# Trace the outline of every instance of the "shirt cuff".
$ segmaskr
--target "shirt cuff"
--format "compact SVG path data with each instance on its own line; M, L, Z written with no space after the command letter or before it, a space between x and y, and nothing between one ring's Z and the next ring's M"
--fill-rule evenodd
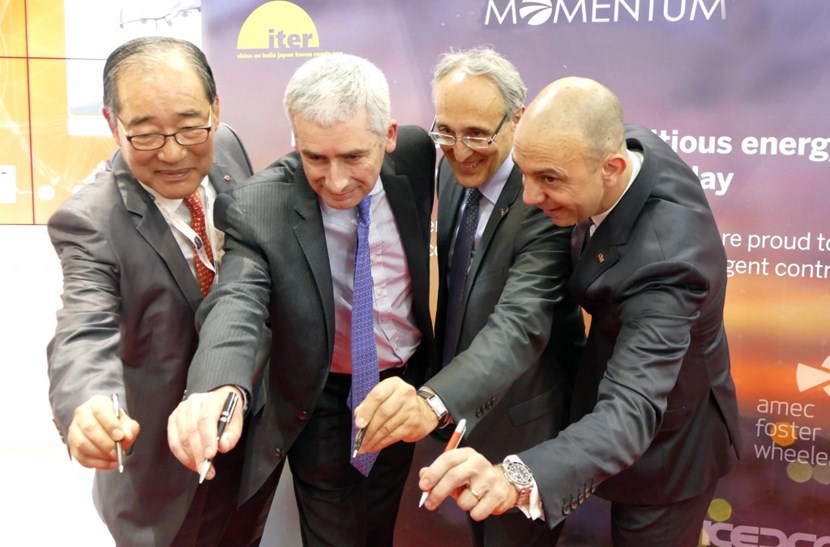
M523 512L528 519L545 521L544 509L538 485L536 482L534 477L532 481L532 488L529 496L524 503L517 504L516 507ZM524 464L520 458L516 455L509 455L505 460L514 461Z
M249 403L250 395L246 389L238 385L232 386L235 387L239 390L242 395L243 411L243 416L246 415L249 408Z

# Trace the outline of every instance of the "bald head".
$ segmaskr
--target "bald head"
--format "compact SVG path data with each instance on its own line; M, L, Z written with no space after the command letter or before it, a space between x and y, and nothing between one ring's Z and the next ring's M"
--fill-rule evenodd
M631 176L631 168L626 147L622 110L618 100L610 90L593 80L583 78L567 77L556 81L545 87L529 105L517 125L514 138L513 158L523 175L525 204L539 206L559 226L570 226L589 217L608 211L625 191Z
M546 140L556 138L576 139L583 146L586 153L603 156L609 153L621 151L624 145L624 126L622 109L617 98L608 88L591 79L576 77L567 77L555 81L544 88L529 105L517 128L516 139L528 138Z

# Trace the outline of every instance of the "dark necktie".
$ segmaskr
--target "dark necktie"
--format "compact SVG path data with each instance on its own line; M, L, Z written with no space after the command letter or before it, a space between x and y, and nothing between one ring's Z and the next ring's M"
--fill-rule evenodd
M455 355L463 313L462 307L465 284L472 256L474 243L479 217L479 203L482 193L476 188L466 189L466 198L464 210L456 238L450 268L449 293L447 304L447 313L445 325L442 366L447 365Z
M571 249L572 261L574 265L578 262L582 254L585 245L589 238L590 229L593 224L593 221L590 217L578 222L573 229L571 236Z
M183 200L191 215L191 227L197 235L194 245L194 260L201 293L204 298L207 295L214 280L215 275L214 271L208 268L202 261L199 256L199 251L203 246L209 261L213 264L213 256L210 241L207 235L205 217L201 199L199 193L199 189L195 193L187 197Z
M357 244L354 273L354 283L352 307L351 338L352 364L352 381L348 402L353 414L354 410L378 382L379 377L377 351L374 334L373 305L373 285L369 247L369 232L371 196L366 196L358 206L359 215L357 233ZM375 453L359 454L352 460L352 465L367 477L379 453ZM354 441L357 431L352 418L352 452L354 449Z

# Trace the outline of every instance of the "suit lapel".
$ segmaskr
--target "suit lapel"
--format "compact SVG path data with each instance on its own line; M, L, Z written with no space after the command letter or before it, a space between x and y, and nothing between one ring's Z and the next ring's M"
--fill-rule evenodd
M589 240L579 261L575 266L570 284L575 294L585 294L586 289L605 271L614 265L619 259L619 249L627 243L633 225L651 194L653 181L656 175L651 172L653 168L651 158L645 155L640 172L619 202L603 221ZM643 151L643 146L637 139L629 137L627 141L628 148Z
M465 283L462 309L466 310L467 300L474 282L479 273L488 249L492 242L501 224L511 212L511 207L520 194L522 186L520 170L514 167L494 206L478 246L475 251ZM452 242L452 235L457 222L458 213L464 193L464 188L458 184L454 176L449 173L447 183L442 188L442 194L439 198L438 245L439 251L439 286L443 289L445 283L449 249ZM439 298L439 317L444 314L443 290Z
M198 283L185 259L171 230L158 208L154 205L152 197L135 179L123 159L119 151L113 159L113 171L123 200L128 211L135 215L136 227L137 231L156 252L166 265L174 280L191 307L195 311L202 299Z
M442 333L448 288L447 281L448 259L452 238L464 192L464 188L458 184L445 158L439 164L438 183L439 192L438 221L436 238L437 248L438 276L438 294L436 320L437 331Z
M237 184L242 181L235 181L229 173L229 171L222 165L214 164L211 169L208 175L210 182L213 186L217 194L227 191L233 184Z
M294 226L294 232L313 276L322 307L327 331L328 353L331 357L333 353L335 327L334 322L334 313L333 284L326 241L317 194L310 187L300 162L293 182L294 206L299 219Z
M419 219L419 215L414 194L407 177L395 175L390 158L387 156L384 161L381 174L384 189L399 231L403 248L409 268L412 285L413 303L415 315L419 328L423 333L432 332L432 327L429 312L429 255L426 251L428 244L420 230L421 222L407 220L410 219Z
M443 159L439 169L439 197L437 238L438 252L438 260L442 270L446 270L448 257L454 229L457 223L457 216L463 199L464 189L457 182L445 159Z
M510 212L511 207L517 198L522 187L520 170L514 166L495 204L472 260L466 282L464 299L466 300L489 247L500 225Z

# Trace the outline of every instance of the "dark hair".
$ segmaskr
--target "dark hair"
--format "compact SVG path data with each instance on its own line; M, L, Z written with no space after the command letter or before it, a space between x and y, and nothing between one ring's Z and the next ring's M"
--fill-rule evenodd
M113 115L118 116L119 102L117 92L117 80L122 70L128 66L140 66L147 69L152 69L153 65L163 61L173 52L178 52L191 64L201 79L207 99L212 105L217 95L216 86L212 71L204 54L199 48L190 42L169 37L159 37L142 37L131 40L116 48L109 56L106 61L103 72L103 85L104 89L103 102L105 108Z

